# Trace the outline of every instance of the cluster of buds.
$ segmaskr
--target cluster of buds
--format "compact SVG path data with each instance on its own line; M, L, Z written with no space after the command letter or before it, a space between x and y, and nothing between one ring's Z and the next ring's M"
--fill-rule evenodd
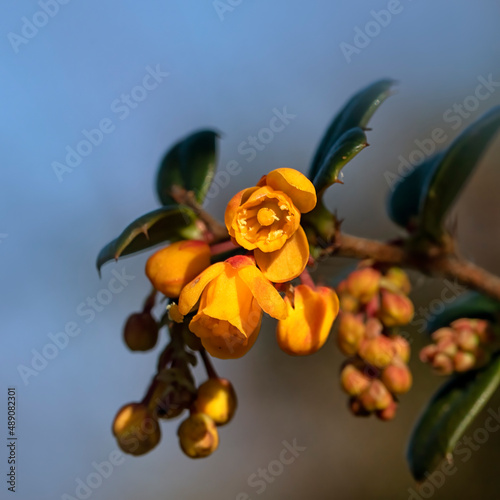
M340 349L349 359L344 363L341 373L341 386L350 397L349 405L352 412L359 416L365 416L375 413L382 421L394 418L397 406L397 397L410 389L412 384L412 376L408 366L410 355L410 348L407 340L397 334L397 327L406 325L412 320L414 312L413 304L407 296L411 287L406 273L398 268L390 268L384 273L372 267L363 267L350 274L346 280L342 281L337 289L340 301L340 314L337 342Z
M487 320L461 318L451 323L449 327L440 328L431 334L433 342L422 349L420 353L420 360L431 365L436 373L442 375L449 375L455 372L465 372L479 367L487 363L490 354L486 349L492 342L494 337L491 325Z

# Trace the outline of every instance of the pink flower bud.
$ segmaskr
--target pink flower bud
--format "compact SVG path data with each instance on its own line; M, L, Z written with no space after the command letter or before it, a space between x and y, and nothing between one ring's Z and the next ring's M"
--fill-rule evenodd
M410 353L411 351L409 342L403 337L398 335L399 336L395 336L391 339L393 344L394 350L396 354L404 363L408 363L410 358Z
M401 326L410 323L413 318L414 312L413 302L402 294L397 294L384 290L382 292L381 308L379 312L379 318L386 327Z
M359 397L360 402L367 411L384 410L390 405L393 399L390 393L384 384L379 380L375 378L370 385Z
M380 420L385 421L389 421L395 418L398 405L394 399L389 405L388 407L383 410L380 410L376 411L376 415Z
M385 275L386 280L387 280L397 287L403 294L408 295L411 290L411 286L410 281L407 274L400 268L396 267L393 267L389 269Z
M378 337L371 339L364 339L361 343L358 354L366 362L378 368L383 368L390 364L396 354L391 340L384 335L379 335Z
M462 351L458 351L453 360L455 371L460 372L465 372L470 370L474 368L476 364L476 358L473 353Z
M381 379L389 391L394 394L402 394L408 392L412 385L412 376L408 367L404 363L400 362L396 364L392 364L385 368L382 374Z
M381 274L378 270L368 267L354 271L350 274L346 281L346 287L349 293L356 298L362 303L365 304L371 300L374 295L378 292Z
M351 364L347 364L344 368L341 373L341 383L342 387L346 393L352 396L356 396L360 394L367 389L370 385L370 379L354 366Z
M454 364L451 358L445 354L438 352L434 357L432 361L432 366L436 373L442 375L450 375L454 370Z

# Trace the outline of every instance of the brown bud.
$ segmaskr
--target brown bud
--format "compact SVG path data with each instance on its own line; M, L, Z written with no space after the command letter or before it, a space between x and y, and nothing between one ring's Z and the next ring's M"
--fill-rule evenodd
M340 316L340 318L337 339L338 348L347 356L356 354L359 348L360 343L364 336L365 332L365 325L360 317L351 313L343 312Z
M411 349L409 342L403 337L398 335L391 338L395 353L404 363L409 363Z
M390 393L384 384L379 380L375 378L370 385L359 397L359 399L362 405L367 411L384 410L390 405L393 399Z
M115 417L112 428L114 436L116 437L119 447L126 453L138 456L148 452L157 445L161 438L161 431L157 420L147 406L140 403L129 403L121 408Z
M364 339L361 343L358 354L364 361L378 368L383 368L390 364L394 357L395 353L393 345L390 339L384 335L379 335L378 337L371 339Z
M393 267L389 269L385 275L385 278L399 289L403 294L408 295L411 290L411 284L407 274L400 268L396 267Z
M410 323L413 318L414 312L413 304L409 298L402 294L397 294L384 290L382 292L381 307L379 313L379 318L386 327L402 326Z
M370 379L354 366L351 364L347 364L343 369L341 373L341 384L344 391L348 394L352 396L356 396L360 394L367 389L370 385Z
M229 380L221 378L215 378L205 381L198 389L196 399L194 403L194 407L197 412L207 414L218 425L223 425L229 422L234 415L237 405L237 399L235 391Z
M390 365L383 370L381 377L382 381L390 392L394 394L402 394L408 392L412 385L412 376L408 367L404 363L401 362Z
M366 267L355 271L350 274L346 281L346 287L349 293L359 300L361 303L365 304L371 300L374 295L378 292L381 275L380 272L370 267Z
M146 351L154 348L158 339L158 324L150 313L135 313L130 315L126 322L123 333L125 342L128 348L134 351Z
M361 417L367 417L371 415L371 412L366 410L361 403L358 398L354 397L351 397L348 402L348 405L350 410L353 414L353 415Z
M201 458L209 456L217 449L219 441L217 429L214 421L208 416L202 413L194 413L181 423L178 432L179 442L182 450L189 458Z
M476 357L471 352L458 351L453 359L454 367L455 371L460 372L465 372L470 370L474 368L476 364Z

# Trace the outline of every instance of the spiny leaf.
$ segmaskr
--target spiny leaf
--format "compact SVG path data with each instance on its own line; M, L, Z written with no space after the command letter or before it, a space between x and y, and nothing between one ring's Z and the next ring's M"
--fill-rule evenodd
M444 459L451 459L453 451L465 431L488 401L500 383L500 355L496 354L485 368L456 376L443 385L433 397L414 428L408 447L407 456L411 472L417 481L424 481L427 475L432 473Z
M340 182L339 177L342 168L363 149L368 146L366 136L361 128L357 127L346 131L332 146L325 156L323 161L313 182L317 192L321 192L334 183Z
M444 231L443 226L444 218L458 195L461 191L488 145L500 127L500 106L497 106L484 115L464 131L451 145L441 157L440 161L434 168L433 174L428 180L421 193L419 226L421 232L437 242L441 240Z
M346 104L342 110L338 113L330 124L317 149L309 171L309 179L315 179L324 161L326 156L333 146L344 133L353 128L358 127L362 129L366 129L367 124L375 112L385 99L391 95L391 87L395 84L395 80L383 79L372 84L366 87L353 96Z
M96 264L99 274L103 264L111 260L145 250L164 241L174 241L182 239L189 239L200 237L199 231L194 224L195 216L191 209L183 206L175 205L161 208L146 214L132 222L119 236L104 247L99 253Z
M169 194L172 186L177 185L195 193L198 202L202 203L210 186L216 169L217 157L217 132L210 130L202 130L188 136L175 144L167 153L163 159L157 174L156 189L160 202L164 205L170 205L176 203Z

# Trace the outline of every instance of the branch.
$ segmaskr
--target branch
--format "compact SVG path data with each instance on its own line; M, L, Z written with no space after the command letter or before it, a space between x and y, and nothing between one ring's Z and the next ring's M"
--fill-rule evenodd
M422 254L416 255L400 245L375 241L344 234L340 234L336 240L334 245L323 250L321 257L335 255L360 259L372 259L381 263L402 266L415 269L433 276L451 278L468 287L485 294L500 302L500 278L453 253L439 254L435 256Z

